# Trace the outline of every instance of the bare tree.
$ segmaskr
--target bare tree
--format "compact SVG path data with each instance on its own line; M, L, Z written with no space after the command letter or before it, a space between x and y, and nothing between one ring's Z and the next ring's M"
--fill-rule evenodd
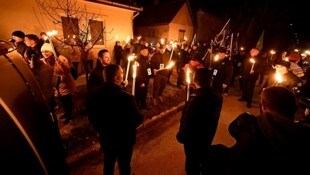
M104 26L97 23L101 13L91 13L87 10L86 5L82 6L78 5L77 0L35 0L38 5L41 15L46 17L47 20L51 22L55 25L59 25L63 30L63 35L58 35L54 37L57 41L58 45L58 48L62 49L67 46L72 49L77 47L81 54L81 61L83 65L86 75L86 83L87 83L89 71L87 56L89 52L94 46L97 43L103 42L103 38L105 30ZM39 23L43 28L47 28L44 23Z

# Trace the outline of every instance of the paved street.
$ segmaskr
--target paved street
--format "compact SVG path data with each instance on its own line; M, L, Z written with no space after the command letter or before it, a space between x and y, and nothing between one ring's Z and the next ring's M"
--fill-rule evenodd
M185 159L182 145L177 142L175 136L179 126L179 120L182 112L178 112L178 113L165 117L142 129L138 135L132 161L132 173L136 175L185 175L184 166L184 161ZM245 102L240 102L237 100L240 96L240 91L236 88L232 88L229 93L229 96L224 96L224 102L218 127L213 143L214 144L218 144L220 143L231 147L234 143L234 139L229 134L227 130L229 123L241 113L245 112L249 112L255 115L259 113L259 95L256 93L254 97L252 108L246 108ZM102 154L97 154L72 168L72 174L77 175L101 175L103 167L102 158Z

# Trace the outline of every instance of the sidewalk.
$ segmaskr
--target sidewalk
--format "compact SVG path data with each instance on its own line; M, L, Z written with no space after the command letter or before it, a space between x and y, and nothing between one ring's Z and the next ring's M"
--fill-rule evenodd
M92 127L89 122L85 110L85 98L87 91L85 83L85 75L81 75L76 81L78 87L78 91L74 98L74 113L72 122L64 126L60 120L59 124L61 135L67 150L67 162L69 167L74 165L92 155L97 154L100 150L100 143L99 145L97 134ZM159 120L177 112L181 110L185 104L185 98L186 92L184 88L178 88L174 85L169 85L167 85L163 95L164 102L160 103L159 102L157 106L153 106L151 96L148 96L147 102L148 104L149 110L140 112L144 115L144 120L142 124L137 128L137 133L141 132L141 127L146 127ZM147 94L152 94L153 81L151 78L149 86L149 93ZM175 85L176 80L176 75L171 75L171 82ZM128 85L127 90L131 93L131 87L132 86Z

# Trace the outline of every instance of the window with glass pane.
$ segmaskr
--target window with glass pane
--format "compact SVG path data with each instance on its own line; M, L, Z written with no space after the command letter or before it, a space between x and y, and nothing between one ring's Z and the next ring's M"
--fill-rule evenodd
M90 20L89 19L90 32L90 36L88 36L88 40L92 41L90 42L95 42L97 40L96 44L94 45L104 45L104 30L103 23L102 21Z
M79 27L78 22L79 22L77 18L61 17L63 30L64 40L65 43L72 44L76 44L77 40L79 37Z

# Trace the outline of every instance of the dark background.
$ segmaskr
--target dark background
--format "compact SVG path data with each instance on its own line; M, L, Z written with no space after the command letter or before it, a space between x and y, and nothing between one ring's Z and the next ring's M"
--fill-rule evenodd
M280 50L284 50L293 48L306 49L310 46L310 37L309 35L310 27L307 26L309 21L310 12L308 11L307 6L303 1L299 0L289 1L291 0L215 0L189 0L194 17L195 17L198 10L202 10L207 13L225 20L231 19L230 24L230 33L240 33L239 37L240 45L244 44L253 45L257 42L263 30L265 31L263 46L263 49L270 49L274 48ZM176 0L136 0L137 3L142 6L149 5L156 3L163 3Z

